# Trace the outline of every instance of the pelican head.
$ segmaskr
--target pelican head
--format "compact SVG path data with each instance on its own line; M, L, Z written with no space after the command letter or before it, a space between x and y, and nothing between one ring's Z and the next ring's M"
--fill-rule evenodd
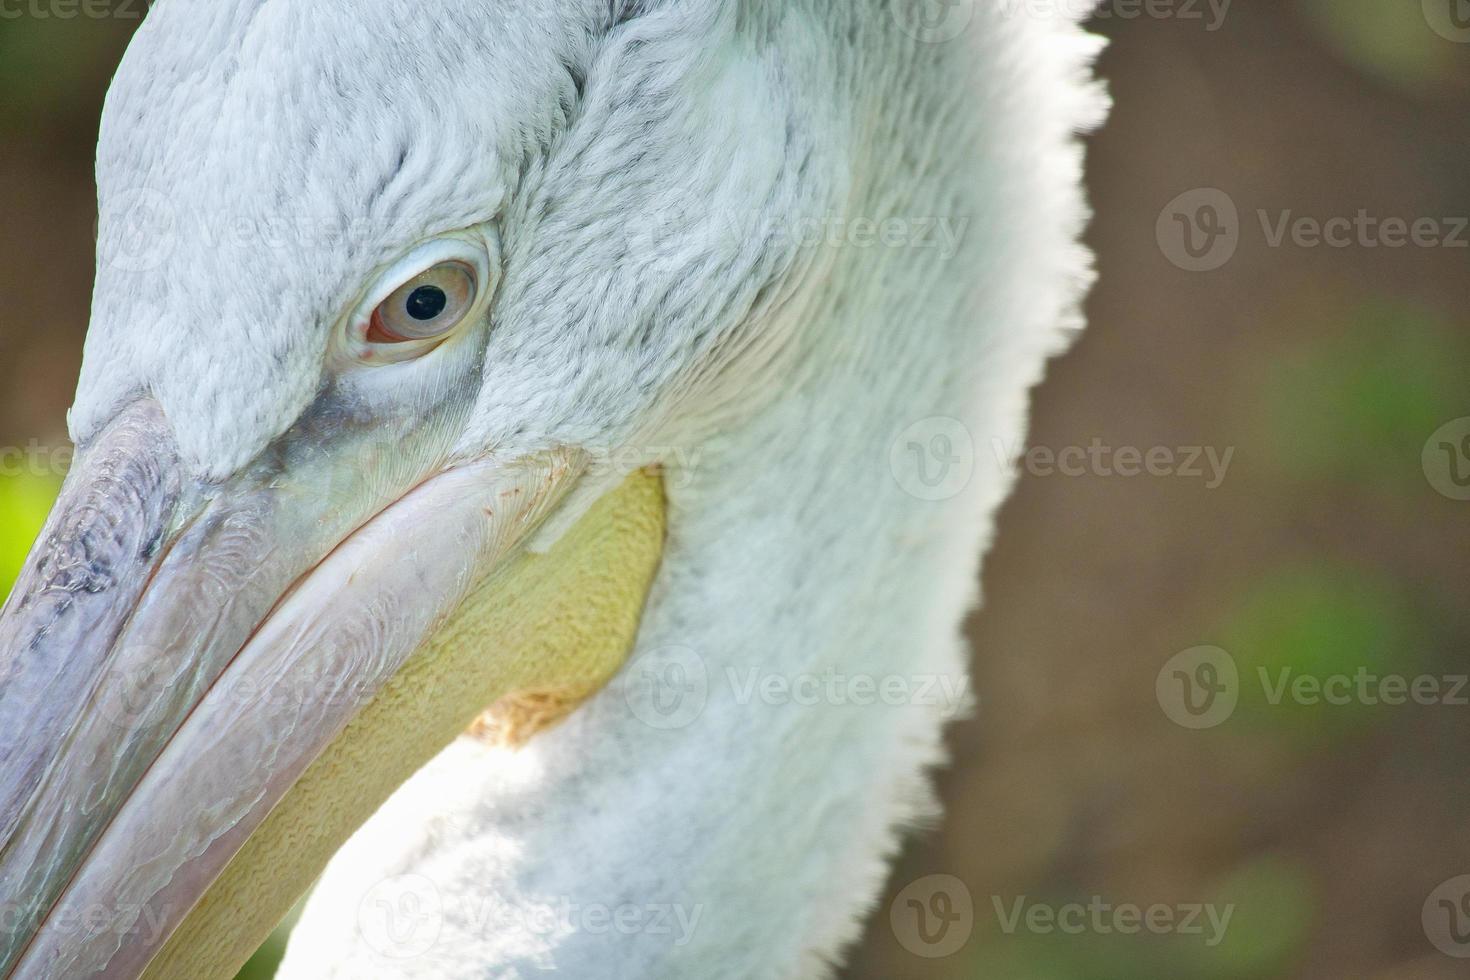
M1021 437L1026 392L1064 337L1087 279L1074 133L1100 117L1086 67L1096 49L1071 20L976 9L954 40L887 0L724 3L713 0L211 0L160 0L133 39L107 99L98 151L99 238L92 320L70 425L79 459L0 622L0 898L12 928L0 935L0 977L227 977L356 830L318 888L285 971L306 976L502 976L552 966L573 977L819 976L855 935L899 828L928 808L925 776L954 705L841 696L795 705L749 694L774 676L965 677L955 626L972 599L976 554L1010 475L983 457ZM527 910L548 904L678 909L704 924L677 943L655 929L536 928ZM382 884L431 890L438 920L430 945L383 949L365 919ZM899 471L907 445L930 446L932 428L969 442L972 475L938 496ZM676 667L695 706L670 721L656 686ZM522 748L459 733L488 705ZM137 911L129 930L78 926L102 907ZM485 922L478 901L512 912Z

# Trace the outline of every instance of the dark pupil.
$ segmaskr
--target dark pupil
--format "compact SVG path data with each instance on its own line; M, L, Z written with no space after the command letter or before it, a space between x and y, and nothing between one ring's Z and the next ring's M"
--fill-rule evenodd
M436 286L427 285L416 288L409 296L406 302L406 313L417 321L431 321L442 314L447 305L447 297L444 291Z

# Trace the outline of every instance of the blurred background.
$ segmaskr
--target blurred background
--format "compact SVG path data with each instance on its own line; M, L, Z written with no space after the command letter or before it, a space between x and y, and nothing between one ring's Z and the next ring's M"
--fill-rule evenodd
M984 570L985 608L972 619L978 712L950 733L957 766L939 777L948 818L909 845L846 977L1035 980L1439 979L1470 975L1470 824L1470 693L1455 678L1470 672L1470 614L1464 600L1470 559L1470 162L1470 1L1450 0L1109 0L1094 26L1113 41L1100 66L1117 104L1108 127L1090 141L1090 180L1101 281L1089 304L1090 329L1039 390L1030 460ZM110 17L0 17L0 474L0 593L7 591L68 463L64 426L88 315L94 214L91 160L102 94L144 4L121 0ZM1075 476L1047 460L1072 446L1091 454ZM1394 699L1393 677L1426 696ZM1154 475L1127 473L1156 450ZM269 976L269 947L249 975ZM1313 681L1347 697L1313 697Z

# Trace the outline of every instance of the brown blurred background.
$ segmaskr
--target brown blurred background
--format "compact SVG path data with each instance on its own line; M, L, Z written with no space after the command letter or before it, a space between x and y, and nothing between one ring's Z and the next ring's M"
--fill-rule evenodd
M948 819L908 847L847 977L1036 980L1251 980L1272 978L1434 980L1470 975L1470 888L1451 881L1470 872L1470 703L1372 704L1378 677L1429 678L1445 696L1470 669L1470 618L1463 601L1470 554L1470 507L1454 477L1470 473L1470 425L1435 433L1470 410L1470 127L1470 3L1465 0L1238 0L1223 11L1203 0L1110 0L1095 27L1113 40L1101 66L1117 103L1110 125L1091 141L1090 174L1101 282L1089 305L1091 328L1038 392L1033 443L1046 448L1169 449L1180 464L1193 446L1230 456L1223 475L1122 476L1096 466L1073 478L1034 461L1005 512L985 574L986 607L972 621L979 711L950 735L957 766L940 777ZM87 318L94 212L91 157L102 93L143 5L130 0L112 18L0 18L0 443L40 459L61 442ZM1171 721L1172 656L1206 644L1225 650L1238 673L1234 711L1191 729ZM58 479L12 456L0 460L0 591L6 590ZM944 941L917 940L902 891L954 875L970 897L945 884L955 918ZM1270 696L1280 678L1353 678L1353 694L1340 706ZM1286 217L1357 222L1341 245L1271 237ZM1179 213L1203 236L1213 213L1227 234L1188 272ZM1163 906L1174 925L1127 936L1116 928L1131 907ZM1391 248L1389 218L1429 221L1423 241ZM1068 917L1072 904L1086 908L1080 931L1045 927L1045 909ZM1239 217L1201 210L1227 200ZM1197 934L1181 919L1198 905Z

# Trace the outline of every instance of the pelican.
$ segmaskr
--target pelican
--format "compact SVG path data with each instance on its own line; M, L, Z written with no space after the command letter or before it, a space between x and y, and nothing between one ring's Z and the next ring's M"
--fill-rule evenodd
M961 619L975 603L978 565L1025 429L1029 391L1076 330L1090 273L1079 139L1105 112L1080 5L862 0L160 0L135 35L108 94L98 145L99 239L91 322L69 428L79 456L0 621L0 978L228 978L310 888L281 977L815 978L831 975L863 928L905 830L935 812L928 772L943 761L942 731L966 701Z

